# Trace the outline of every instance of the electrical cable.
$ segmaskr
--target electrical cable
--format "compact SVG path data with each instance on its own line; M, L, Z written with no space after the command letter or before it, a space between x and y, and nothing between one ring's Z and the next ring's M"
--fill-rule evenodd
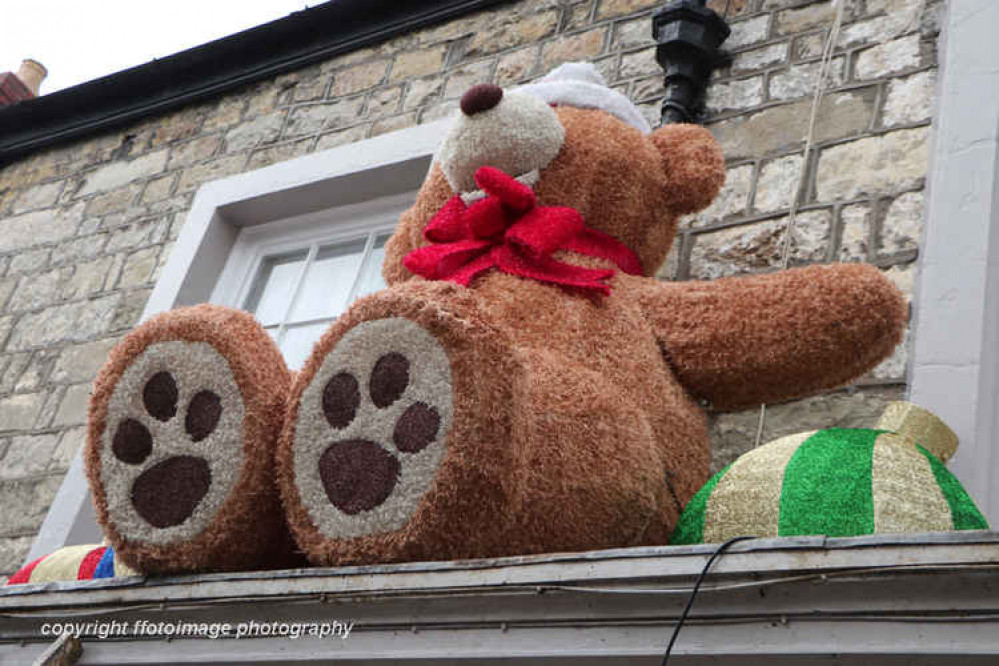
M709 558L702 569L697 579L689 597L686 605L678 620L664 654L661 662L661 666L667 666L673 648L678 637L680 631L691 609L700 587L710 568L714 561L718 558L731 546L738 542L757 538L753 536L738 536L729 539L718 546Z

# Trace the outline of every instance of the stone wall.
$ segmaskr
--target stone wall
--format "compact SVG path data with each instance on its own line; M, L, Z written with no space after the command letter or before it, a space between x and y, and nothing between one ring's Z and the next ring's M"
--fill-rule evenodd
M526 81L567 60L593 60L611 84L632 97L655 122L663 89L650 38L652 2L647 0L518 1L358 51L134 126L34 154L0 171L0 507L0 576L20 565L74 454L83 442L89 385L109 349L136 321L179 232L196 189L209 181L438 118L454 110L456 98L471 84L490 80L505 85ZM936 24L942 3L913 0L848 0L848 20L836 51L834 85L823 101L793 248L794 263L840 260L874 262L910 293L921 215L927 137L934 89ZM710 93L708 123L726 148L730 170L724 194L709 211L685 222L676 249L660 274L667 279L702 279L774 269L796 177L818 59L831 17L830 1L712 0L713 8L730 13L732 64L717 74ZM765 438L810 427L870 423L885 400L899 396L904 388L904 351L853 389L769 409ZM712 416L718 465L753 444L758 412Z

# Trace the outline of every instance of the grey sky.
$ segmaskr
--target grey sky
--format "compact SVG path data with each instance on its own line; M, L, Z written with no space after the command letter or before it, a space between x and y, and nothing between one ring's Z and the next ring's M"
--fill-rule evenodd
M294 11L320 4L318 0L152 0L13 0L5 5L0 34L0 71L16 71L23 58L32 58L42 63L50 72L40 92L46 94L181 51L233 33L283 17Z

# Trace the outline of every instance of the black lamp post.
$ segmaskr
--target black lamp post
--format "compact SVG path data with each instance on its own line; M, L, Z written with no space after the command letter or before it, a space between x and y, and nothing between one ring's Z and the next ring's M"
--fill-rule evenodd
M675 0L653 12L653 36L657 42L656 59L665 72L666 95L662 105L662 123L694 122L702 112L704 91L712 70L724 64L728 59L718 48L730 33L730 28L722 17L704 5L707 0Z

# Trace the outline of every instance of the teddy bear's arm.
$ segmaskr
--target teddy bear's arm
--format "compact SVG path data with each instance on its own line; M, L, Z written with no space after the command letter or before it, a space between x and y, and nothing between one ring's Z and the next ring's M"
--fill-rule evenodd
M901 338L909 314L902 294L873 266L853 264L839 264L796 269L752 277L727 278L709 282L658 283L648 285L643 304L667 361L687 390L696 398L708 400L718 409L734 409L793 398L843 384L863 374L892 353Z

